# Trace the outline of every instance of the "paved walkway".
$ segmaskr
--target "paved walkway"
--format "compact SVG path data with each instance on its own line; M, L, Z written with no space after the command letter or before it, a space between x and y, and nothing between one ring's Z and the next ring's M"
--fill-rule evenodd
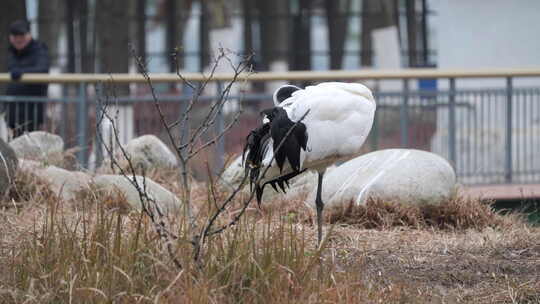
M462 189L464 195L486 199L504 200L525 199L540 199L540 184L502 184L498 185L490 185L468 186Z

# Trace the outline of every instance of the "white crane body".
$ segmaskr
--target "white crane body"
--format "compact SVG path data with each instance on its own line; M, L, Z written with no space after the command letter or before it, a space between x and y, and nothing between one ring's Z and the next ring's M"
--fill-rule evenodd
M372 93L366 86L356 83L325 82L302 89L289 85L279 88L274 94L274 108L263 111L264 117L262 126L252 131L248 136L244 156L247 150L247 158L244 164L252 182L256 184L257 196L259 202L265 185L269 183L275 188L276 183L285 191L283 184L293 177L307 170L313 170L319 173L318 193L321 191L323 175L327 167L337 162L353 158L359 154L373 124L376 106ZM319 228L319 242L321 238L321 216L323 205L319 194L316 202ZM277 146L284 138L284 142L278 150ZM261 175L270 164L269 168L261 179ZM274 150L278 151L274 157Z

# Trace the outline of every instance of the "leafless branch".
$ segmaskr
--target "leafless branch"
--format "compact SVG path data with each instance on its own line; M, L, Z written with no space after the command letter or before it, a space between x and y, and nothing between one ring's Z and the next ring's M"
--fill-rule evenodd
M246 183L247 175L245 175L240 185L232 191L222 203L218 203L218 198L215 192L213 180L210 175L209 203L213 204L215 209L208 219L197 228L191 205L191 185L189 169L189 161L203 150L211 146L224 137L234 124L238 121L241 111L235 114L233 119L221 131L204 141L202 139L216 123L218 116L229 99L231 90L238 81L241 74L250 69L249 58L245 58L236 65L224 49L220 49L208 75L204 75L204 80L197 85L191 83L181 74L178 62L177 52L172 54L176 64L176 72L180 80L194 91L186 108L179 119L172 123L168 122L161 108L159 99L148 71L146 65L141 58L136 56L132 47L132 52L139 71L143 76L150 90L153 102L161 122L180 161L180 174L182 185L182 201L185 207L185 217L188 221L187 229L184 237L180 237L170 232L163 212L147 192L144 170L142 186L136 178L136 169L127 151L119 144L121 155L127 162L127 168L122 167L115 158L112 163L119 171L136 189L142 204L142 212L149 217L159 237L163 240L174 263L178 268L182 267L174 253L172 240L186 240L193 245L193 259L198 262L202 246L208 237L219 233L236 224L255 195L253 190L248 200L244 202L242 210L229 222L214 230L217 219L227 210L231 203ZM189 128L189 123L194 107L210 82L214 82L214 75L221 60L226 60L233 71L234 76L219 93L206 112L201 122L191 134L177 142L173 134L173 128ZM105 104L100 122L110 120L116 142L120 141L114 118L107 112ZM112 155L111 146L104 145L107 152ZM287 138L296 124L295 124L284 138ZM268 166L261 176L261 179L266 173Z
M214 144L227 134L227 132L238 122L240 115L244 112L240 111L236 113L231 122L229 122L227 126L224 127L223 131L218 134L213 138L198 147L197 147L195 151L190 151L189 155L188 156L188 160L192 158L206 148Z
M196 91L192 96L189 103L178 124L181 128L183 127L187 127L188 125L190 114L193 108L194 104L198 102L199 98L203 93L207 85L212 79L219 64L219 63L225 55L222 51L219 56L215 59L212 68L208 77L205 77L205 80L201 84L196 90ZM181 146L176 149L181 150L185 148L184 146ZM178 76L183 80L186 79L182 76ZM178 69L177 71L177 75L181 75ZM183 142L183 140L180 141Z
M119 171L121 176L125 177L128 182L135 188L139 196L141 203L141 211L149 217L158 235L164 242L171 259L177 268L181 269L183 267L174 254L172 246L172 240L177 240L179 237L168 230L168 226L165 221L165 215L153 198L148 195L146 181L146 176L144 168L142 168L142 185L140 185L136 175L135 167L129 154L122 145L119 145L119 149L128 166L127 172L117 161L113 154L112 146L103 145L108 154L111 156L111 166L116 167ZM104 103L101 99L102 94L98 94L98 103L101 110L98 128L106 118L111 125L116 142L120 143L119 133L116 124L116 119L110 116L107 110L108 104L108 99ZM97 134L99 142L103 142L103 138L98 130ZM106 94L107 98L110 95Z

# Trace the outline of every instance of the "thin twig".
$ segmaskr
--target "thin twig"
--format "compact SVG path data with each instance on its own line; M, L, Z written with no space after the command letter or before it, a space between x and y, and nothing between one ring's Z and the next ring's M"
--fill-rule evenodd
M176 75L182 80L182 82L189 86L191 89L195 90L195 86L183 76L180 72L180 66L178 58L178 54L179 50L178 49L174 49L176 50L172 53L173 61L175 64Z
M141 211L149 217L160 239L164 240L167 250L171 259L177 268L182 270L182 266L176 257L173 250L171 238L177 241L178 237L172 233L167 229L167 225L164 220L164 215L154 199L149 196L147 190L145 169L142 173L143 182L142 189L136 177L136 171L130 156L122 145L119 146L122 155L126 160L129 167L129 173L124 170L112 155L113 153L112 147L104 146L106 150L111 156L112 165L116 166L120 170L121 176L125 177L136 190L139 196L141 203ZM102 113L102 119L100 119L100 124L105 118L110 121L115 139L118 144L120 142L118 129L117 129L115 121L107 112L107 103L104 106L100 106ZM99 132L97 132L100 141L103 141ZM101 98L98 96L98 102L102 105ZM131 173L131 178L127 176Z
M238 122L239 118L239 116L244 112L240 111L235 114L235 115L232 121L226 126L225 127L222 132L221 132L216 136L207 142L198 147L195 151L191 152L188 156L188 159L190 159L197 155L199 152L208 147L214 144L227 134L227 132Z
M204 81L201 84L197 89L197 92L194 94L180 120L179 124L180 128L188 126L189 116L193 108L194 104L198 102L198 98L202 95L207 85L213 77L218 66L219 62L225 55L222 51L219 56L214 60L214 63L210 73L209 77L205 77ZM188 145L181 145L176 149L180 150L185 149ZM191 139L189 142L193 142Z

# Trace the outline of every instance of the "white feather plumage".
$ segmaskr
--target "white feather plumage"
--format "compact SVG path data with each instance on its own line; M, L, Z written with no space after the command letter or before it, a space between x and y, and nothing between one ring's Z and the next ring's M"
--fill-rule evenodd
M302 122L306 125L308 137L307 151L301 151L301 167L310 170L324 171L326 167L338 161L352 158L358 154L372 127L376 105L371 91L363 84L353 83L325 82L314 86L309 86L302 90L295 91L291 97L282 102L279 106L284 108L292 121L297 122L309 110L308 114ZM272 179L280 174L278 168L271 168L265 176L265 180ZM265 167L273 157L273 152L271 148L266 151L263 163ZM282 174L289 173L291 169L287 162Z

